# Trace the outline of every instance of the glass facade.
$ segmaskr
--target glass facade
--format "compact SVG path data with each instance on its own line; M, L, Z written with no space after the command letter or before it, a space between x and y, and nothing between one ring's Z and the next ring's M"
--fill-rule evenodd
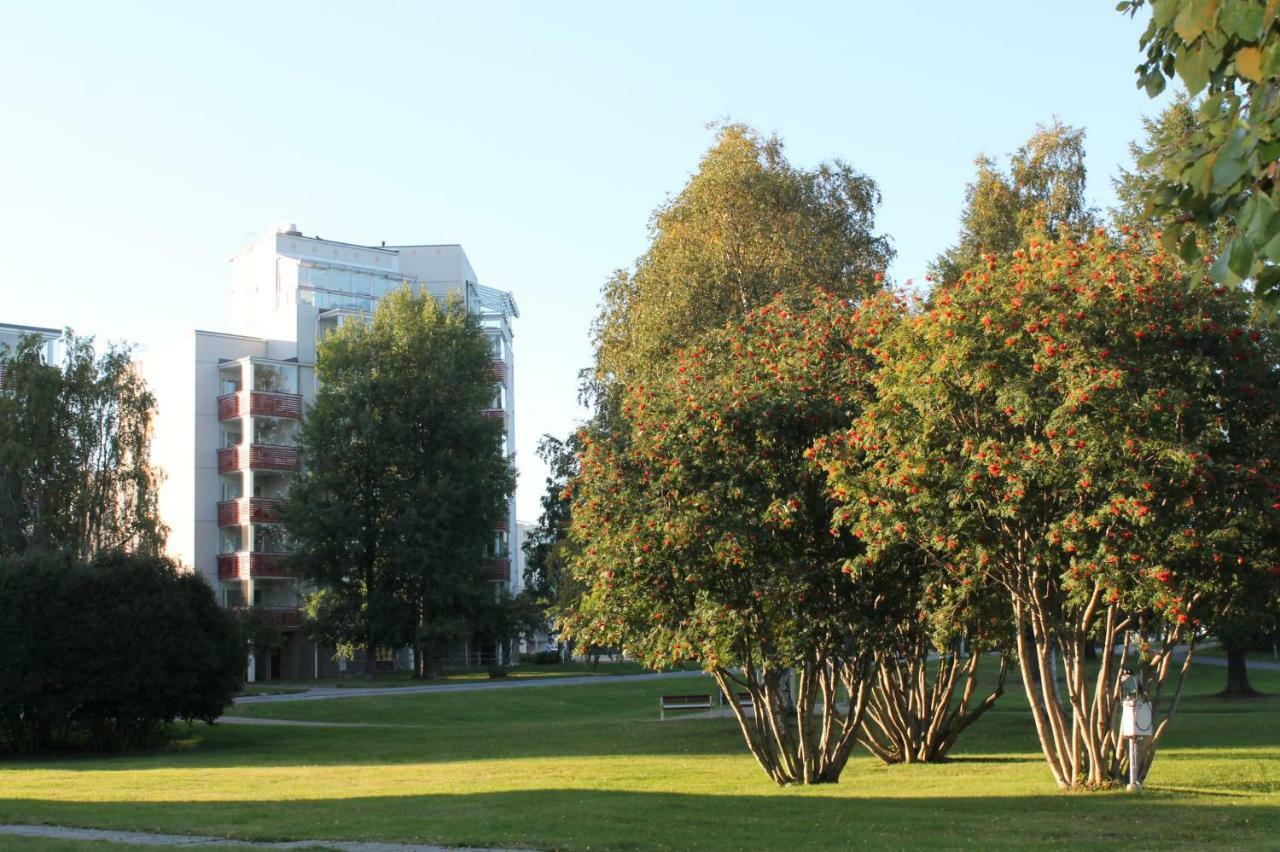
M313 306L321 310L342 309L370 312L378 298L403 286L416 283L415 279L398 274L380 272L351 267L301 262L298 271L298 299L300 303Z

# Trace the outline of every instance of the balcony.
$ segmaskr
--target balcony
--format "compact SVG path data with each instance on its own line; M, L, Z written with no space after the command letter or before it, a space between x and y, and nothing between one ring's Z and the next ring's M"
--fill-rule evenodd
M217 450L217 469L220 474L246 470L298 471L300 464L298 450L294 447L258 444L250 444L221 448Z
M492 370L495 381L505 384L507 379L507 364L501 360L494 360L492 363Z
M303 618L301 610L295 607L256 606L251 608L247 607L236 607L238 612L253 612L260 613L266 622L281 630L290 630L300 628Z
M278 417L296 419L300 417L302 412L302 397L296 394L262 391L242 391L223 395L217 398L217 413L220 421L241 417L246 415Z
M511 560L508 558L492 558L487 560L482 572L482 578L487 581L509 583L511 578Z
M506 414L505 410L501 409L491 408L489 409L484 409L482 413L484 416L496 419L503 420Z
M298 576L296 572L289 564L289 554L276 553L240 552L217 555L218 576L220 580L229 581L253 579L293 578Z
M266 614L272 625L280 629L296 629L301 626L303 619L302 611L295 607L272 607L268 606L258 608Z
M279 510L283 500L264 498L238 498L217 503L217 522L219 527L234 526L252 523L280 523Z

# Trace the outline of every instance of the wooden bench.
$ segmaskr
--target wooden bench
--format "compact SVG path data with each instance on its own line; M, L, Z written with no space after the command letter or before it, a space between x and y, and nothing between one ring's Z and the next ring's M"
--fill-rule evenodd
M744 691L736 692L737 701L740 709L753 709L752 699L750 692ZM732 699L722 691L719 696L722 707L729 707Z
M714 709L713 695L709 694L685 694L681 695L665 695L660 697L660 720L665 720L665 713L669 710L705 710L709 712Z

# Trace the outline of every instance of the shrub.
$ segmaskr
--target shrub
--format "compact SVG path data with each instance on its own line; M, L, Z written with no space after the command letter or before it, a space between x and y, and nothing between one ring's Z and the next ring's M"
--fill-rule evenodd
M522 663L531 663L535 665L553 665L561 662L561 657L559 651L550 651L544 650L528 654L522 654L520 659Z
M213 721L230 702L244 670L244 648L232 616L218 607L211 590L198 575L179 572L170 560L109 552L84 565L63 554L27 554L0 560L0 639L7 651L0 659L0 744L16 753L29 753L86 742L95 749L121 751L151 743L168 723L176 719Z

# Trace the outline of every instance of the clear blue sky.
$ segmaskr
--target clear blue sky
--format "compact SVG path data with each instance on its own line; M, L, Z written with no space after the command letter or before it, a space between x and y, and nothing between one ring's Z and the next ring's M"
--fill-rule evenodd
M705 122L728 116L781 136L798 165L839 156L879 181L884 201L877 221L899 251L892 273L898 280L921 275L928 259L952 241L974 155L1008 153L1052 115L1087 129L1092 201L1111 204L1110 180L1154 105L1133 86L1141 23L1115 13L1111 3L984 2L853 3L350 3L25 3L8 5L0 32L0 321L70 327L108 339L154 345L187 328L225 329L229 324L229 257L250 234L290 220L305 233L363 243L460 242L485 284L514 291L523 314L515 329L520 519L535 520L545 472L533 453L541 432L566 433L576 419L575 372L589 361L588 330L603 280L645 250L649 211L681 186L712 139Z

